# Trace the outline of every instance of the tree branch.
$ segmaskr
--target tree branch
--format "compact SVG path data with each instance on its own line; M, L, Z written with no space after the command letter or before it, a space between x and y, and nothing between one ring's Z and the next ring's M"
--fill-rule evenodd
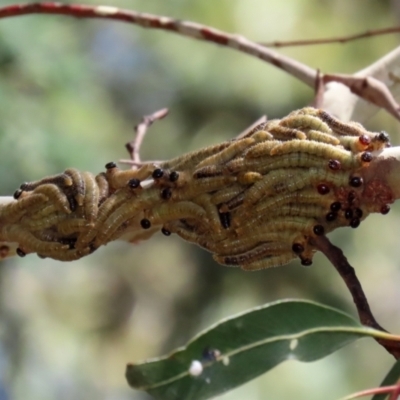
M397 33L400 31L400 27L396 26L397 27L392 27L380 29L368 30L364 32L351 35L334 37L322 39L295 40L289 41L280 41L266 42L260 43L267 47L285 47L304 46L317 45L338 43L343 44L352 41L358 40L375 36L379 36Z
M326 236L316 236L311 239L311 244L317 247L329 260L338 272L344 281L352 296L354 302L356 306L360 321L364 325L378 330L387 331L379 325L372 313L368 301L361 284L357 277L354 269L349 263L341 249L332 244ZM385 349L397 359L400 359L400 343L388 340L376 339Z
M38 3L11 5L0 8L0 18L6 18L31 14L48 14L68 16L78 18L87 18L106 19L120 21L138 25L144 28L159 29L179 34L185 36L204 41L212 42L219 45L225 46L263 60L283 70L313 88L316 75L316 71L308 66L290 58L279 54L267 48L240 35L232 34L204 25L197 23L177 20L167 17L147 13L143 13L106 6L92 6L76 4L69 5L53 2Z

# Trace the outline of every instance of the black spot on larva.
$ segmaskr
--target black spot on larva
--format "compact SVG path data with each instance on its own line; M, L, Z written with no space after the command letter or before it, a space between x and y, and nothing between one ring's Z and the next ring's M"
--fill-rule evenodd
M327 213L325 217L328 222L330 222L334 221L337 217L337 213L335 212L330 212L328 213Z
M170 188L166 188L162 189L161 193L161 197L162 199L167 200L171 198L172 194L172 192Z
M151 226L151 222L147 219L142 219L140 222L141 227L144 229L149 229Z
M340 210L341 208L341 203L339 202L335 202L330 205L330 209L334 212L336 212Z
M324 234L324 227L321 225L316 225L313 227L313 231L315 235L320 236Z
M361 159L362 161L368 163L372 161L373 157L372 153L368 152L364 152L363 154L362 152Z
M328 166L331 170L336 171L341 169L341 165L340 161L336 160L329 160L328 165Z
M161 229L162 234L164 234L166 236L170 236L171 234L172 233L168 230L164 228Z
M26 255L26 254L22 249L18 248L17 247L16 252L19 257L25 257Z
M353 210L351 209L347 209L344 214L346 219L352 219L353 217Z
M304 266L311 266L312 264L312 260L310 259L303 258L305 259L301 259L301 264Z
M18 199L21 195L22 194L22 190L21 189L17 189L14 193L13 195L14 199Z
M350 226L353 228L357 228L360 224L360 220L357 218L353 218L350 222Z
M128 180L128 186L133 189L138 188L140 185L140 180L135 178Z
M163 178L164 172L161 168L158 168L153 171L152 176L155 179L160 179L162 176Z
M179 173L176 171L171 171L170 175L169 176L169 180L172 182L176 182L179 178Z
M302 244L298 243L293 243L292 247L292 251L296 254L301 254L304 250L304 248Z
M390 211L390 206L388 205L383 205L380 210L380 213L384 215L388 214Z
M363 212L360 208L356 208L354 211L354 216L357 218L361 218L363 216Z
M229 212L224 212L226 213L219 213L219 217L220 219L221 225L224 229L228 229L230 227L231 217L231 216Z
M361 186L363 183L363 179L360 177L352 177L349 182L352 187L357 187L357 188Z
M105 167L107 169L112 169L117 167L116 163L114 162L110 162L106 164Z

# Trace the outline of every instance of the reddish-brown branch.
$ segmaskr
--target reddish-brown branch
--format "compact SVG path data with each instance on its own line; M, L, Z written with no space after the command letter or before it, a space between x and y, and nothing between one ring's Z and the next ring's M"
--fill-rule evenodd
M129 153L134 165L141 165L140 154L140 149L143 139L147 132L149 127L156 121L164 118L168 113L168 108L163 109L159 110L150 115L144 116L139 124L135 126L134 131L135 129L135 137L133 141L127 143L125 146Z
M290 58L279 54L255 42L249 40L242 36L221 31L208 26L192 22L182 21L177 20L167 17L121 9L109 6L94 6L75 4L64 4L53 2L38 3L10 5L0 8L0 18L5 18L25 15L30 14L48 14L68 16L78 18L87 18L106 19L120 21L139 25L144 28L149 28L165 30L200 40L212 42L253 56L269 63L289 73L311 87L313 87L316 75L316 71L308 66Z
M354 268L349 263L341 249L332 244L326 236L318 236L312 239L312 244L326 256L341 276L350 292L357 309L360 321L363 325L379 330L386 331L375 319L370 308L369 304L361 284L356 275ZM400 344L397 342L388 340L376 339L385 349L397 359L400 359Z
M346 36L342 36L330 38L322 39L297 40L289 41L282 41L266 42L261 44L267 47L281 47L300 46L317 45L339 43L343 44L348 42L366 38L374 36L378 36L396 33L400 32L400 27L391 27L387 28L372 30L368 30L364 32Z

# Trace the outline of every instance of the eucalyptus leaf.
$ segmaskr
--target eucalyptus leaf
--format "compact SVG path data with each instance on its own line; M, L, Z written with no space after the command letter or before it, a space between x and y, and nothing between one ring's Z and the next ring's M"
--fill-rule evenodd
M314 302L298 300L285 300L258 307L224 320L212 326L195 337L184 347L178 349L166 356L141 363L127 365L126 376L129 384L137 389L146 391L157 399L170 400L196 400L207 399L232 389L266 372L282 362L289 359L307 362L316 360L326 356L360 337L373 336L374 330L364 327L350 316L340 311Z

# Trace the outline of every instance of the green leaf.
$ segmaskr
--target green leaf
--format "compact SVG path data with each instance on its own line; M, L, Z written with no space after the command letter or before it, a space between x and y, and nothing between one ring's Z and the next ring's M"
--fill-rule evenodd
M400 377L400 360L398 360L393 366L384 379L381 384L380 387L388 386L393 385L397 383ZM372 400L385 400L388 396L387 392L383 394L378 394L373 397Z
M259 307L220 322L198 335L184 347L178 349L167 356L137 364L128 364L126 372L127 380L132 387L146 391L158 399L169 400L196 400L207 399L232 389L266 372L285 360L294 359L307 362L316 360L329 354L360 337L373 335L379 332L362 326L356 320L340 311L310 301L286 300ZM203 371L196 376L188 371L194 360Z

